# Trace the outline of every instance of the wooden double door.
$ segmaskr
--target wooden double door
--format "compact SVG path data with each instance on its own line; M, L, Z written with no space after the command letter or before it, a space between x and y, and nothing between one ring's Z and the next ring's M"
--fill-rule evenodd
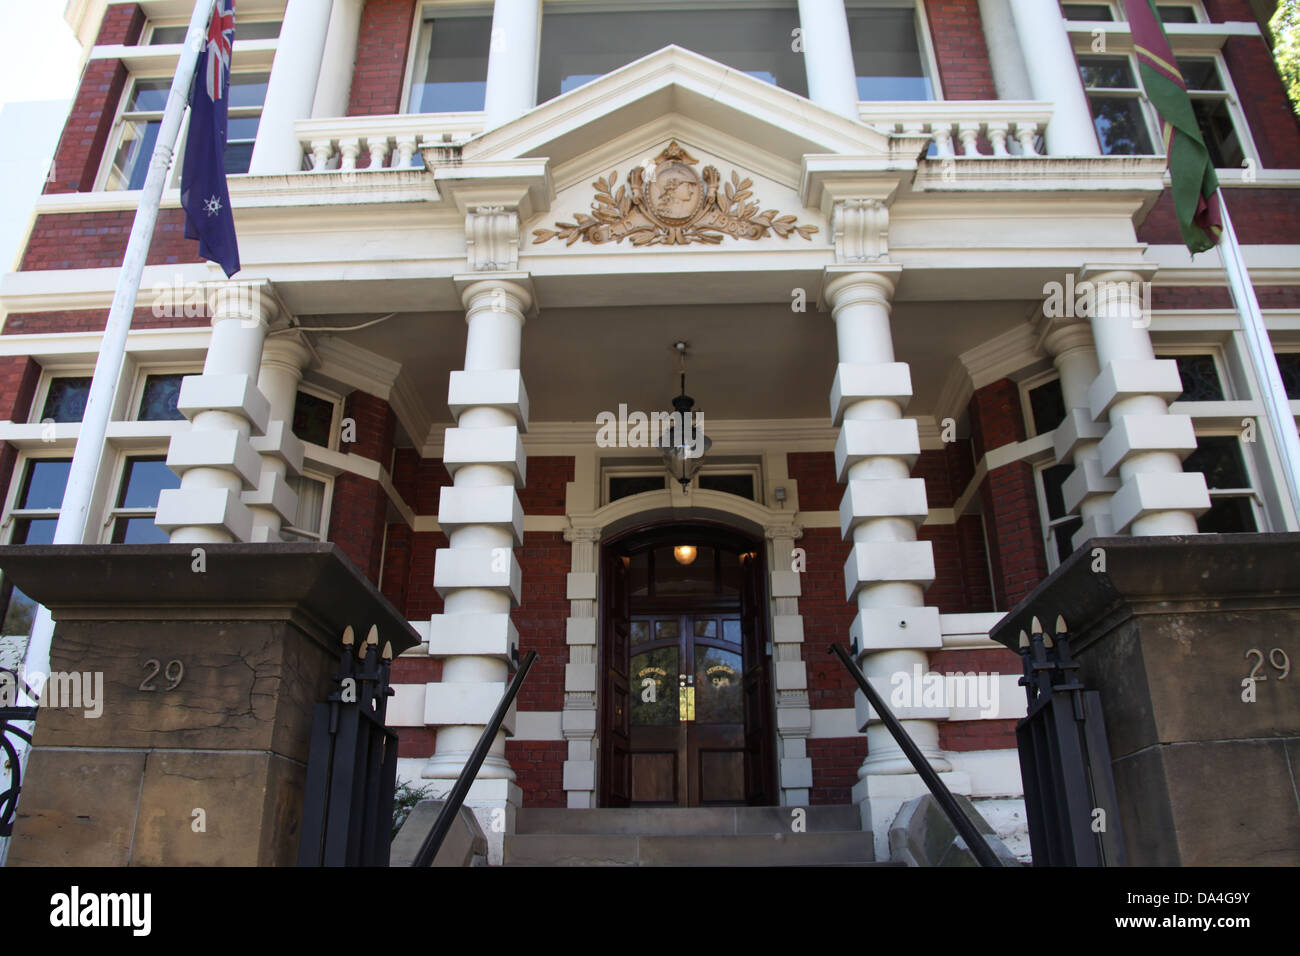
M661 806L758 805L772 803L771 697L758 546L697 533L668 538L713 542L701 551L695 596L655 592L680 590L685 576L678 566L656 572L655 557L664 562L672 550L650 544L648 559L644 551L616 553L606 563L605 678L602 688L602 806Z

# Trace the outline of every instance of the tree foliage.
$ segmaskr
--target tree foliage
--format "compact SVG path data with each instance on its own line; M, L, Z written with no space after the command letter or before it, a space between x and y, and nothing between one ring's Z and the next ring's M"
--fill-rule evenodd
M1296 112L1300 115L1300 0L1280 0L1269 26L1274 38L1274 56L1283 82Z

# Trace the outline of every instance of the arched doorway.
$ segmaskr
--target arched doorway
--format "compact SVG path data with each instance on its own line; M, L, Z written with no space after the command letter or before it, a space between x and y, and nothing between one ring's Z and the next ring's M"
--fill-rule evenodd
M720 525L696 521L635 529L610 540L603 549L600 806L675 806L770 805L776 803L772 724L773 706L767 640L767 606L762 541Z

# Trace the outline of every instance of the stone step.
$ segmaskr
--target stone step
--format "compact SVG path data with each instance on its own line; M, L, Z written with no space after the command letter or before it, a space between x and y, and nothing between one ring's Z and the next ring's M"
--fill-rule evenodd
M528 808L518 811L515 830L520 834L597 834L639 836L735 835L793 833L792 827L796 819L801 819L806 833L861 831L859 809L848 805L804 807L625 808L571 809ZM796 816L796 808L805 812Z
M874 863L872 834L859 831L834 833L756 834L721 836L646 836L599 834L574 835L552 834L507 834L504 847L504 863L508 866L736 866L865 865Z

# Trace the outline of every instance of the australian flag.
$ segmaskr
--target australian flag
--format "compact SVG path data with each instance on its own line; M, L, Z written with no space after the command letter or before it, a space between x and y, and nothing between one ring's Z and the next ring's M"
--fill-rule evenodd
M225 171L230 68L235 28L234 0L217 0L204 46L199 54L190 100L191 113L181 176L181 203L185 213L185 237L199 240L199 252L205 258L219 263L228 278L240 270L239 254Z

